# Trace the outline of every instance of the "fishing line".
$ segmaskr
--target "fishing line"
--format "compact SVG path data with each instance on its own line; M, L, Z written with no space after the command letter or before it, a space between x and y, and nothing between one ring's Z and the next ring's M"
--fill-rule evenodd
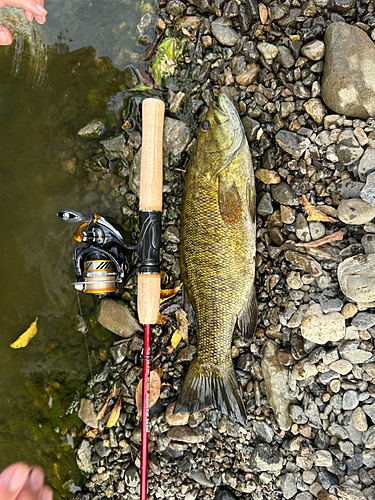
M87 325L83 317L80 298L79 295L78 290L76 290L79 312L78 319L79 323L78 330L83 333L85 341L87 355L89 368L90 370L91 378L93 378L93 373L92 368L89 351L88 346L87 337L86 332L87 334L88 329Z

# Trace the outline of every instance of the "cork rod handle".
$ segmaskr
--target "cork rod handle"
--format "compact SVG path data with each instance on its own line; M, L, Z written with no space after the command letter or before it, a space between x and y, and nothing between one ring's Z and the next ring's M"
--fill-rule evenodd
M153 210L162 212L163 170L163 135L164 113L165 106L163 100L152 98L148 98L143 101L142 108L142 145L141 168L140 195L140 211ZM155 324L158 318L160 299L161 279L160 274L138 274L138 298L137 303L139 322L144 325Z
M148 98L143 101L142 108L142 144L141 167L140 192L140 211L145 210L153 210L162 211L163 172L163 136L164 110L165 106L162 100L154 98Z

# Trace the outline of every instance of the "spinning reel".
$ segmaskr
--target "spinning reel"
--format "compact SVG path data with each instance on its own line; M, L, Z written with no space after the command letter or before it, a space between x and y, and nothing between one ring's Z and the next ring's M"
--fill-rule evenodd
M56 214L60 220L70 223L82 223L73 234L75 241L84 243L88 246L75 248L73 256L73 263L77 281L71 284L78 290L88 294L105 295L119 291L119 286L129 269L128 262L123 250L137 250L139 254L140 266L140 272L146 274L159 272L160 266L159 252L161 237L161 213L153 211L141 212L140 217L140 237L137 245L132 245L126 242L121 232L121 227L115 222L111 222L100 215L83 213L70 209L62 209Z

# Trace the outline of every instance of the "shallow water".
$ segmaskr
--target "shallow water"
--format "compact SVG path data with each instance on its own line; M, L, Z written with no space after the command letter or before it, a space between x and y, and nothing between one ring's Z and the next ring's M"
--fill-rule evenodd
M9 48L0 47L0 206L2 217L2 234L0 252L2 263L0 313L1 322L0 349L0 470L10 463L19 460L41 465L46 471L48 481L56 487L54 499L72 498L72 491L83 479L76 465L72 447L75 435L83 431L83 426L72 412L90 371L84 335L76 328L77 296L70 284L74 279L72 265L73 227L56 219L57 210L68 207L83 211L96 211L104 215L119 216L120 201L109 202L105 186L100 193L97 185L82 165L82 161L94 153L100 145L98 140L88 141L77 137L76 132L94 118L103 119L107 125L107 135L121 127L119 111L124 93L120 68L130 62L130 54L144 51L136 42L136 26L148 4L123 0L63 1L52 0L45 3L49 12L48 26L32 31L21 23L18 34L11 30L16 42ZM81 297L84 316L89 328L87 336L90 360L94 369L99 363L97 352L110 339L104 329L90 326L90 316L95 308L92 297ZM25 349L12 350L9 346L38 316L38 333ZM42 41L43 59L41 67L37 52L33 53L28 44L33 36ZM107 182L110 187L115 177L108 173Z

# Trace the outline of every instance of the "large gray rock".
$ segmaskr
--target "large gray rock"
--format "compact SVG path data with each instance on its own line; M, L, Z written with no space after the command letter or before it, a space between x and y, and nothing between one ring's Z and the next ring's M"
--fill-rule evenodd
M325 38L326 54L322 85L322 98L326 105L337 113L364 119L375 115L375 46L367 34L361 29L343 22L336 22L327 27Z
M337 211L337 215L340 220L345 223L354 225L363 224L371 221L375 216L375 207L366 202L359 198L349 198L351 199L342 200L339 205Z
M369 254L367 255L360 255L348 258L339 264L337 272L338 276L338 280L342 291L349 299L361 304L367 304L375 301L375 254Z
M288 430L291 426L291 420L289 414L289 407L290 403L288 387L288 380L289 372L288 368L280 363L277 358L277 353L279 350L279 346L270 340L267 340L264 345L262 353L263 353L263 358L261 363L265 381L267 398L273 409L277 422L281 429Z
M132 316L127 306L116 301L110 298L103 298L99 304L97 314L97 320L101 325L114 333L124 338L129 338L135 334L135 332L142 330L141 326L137 320Z

